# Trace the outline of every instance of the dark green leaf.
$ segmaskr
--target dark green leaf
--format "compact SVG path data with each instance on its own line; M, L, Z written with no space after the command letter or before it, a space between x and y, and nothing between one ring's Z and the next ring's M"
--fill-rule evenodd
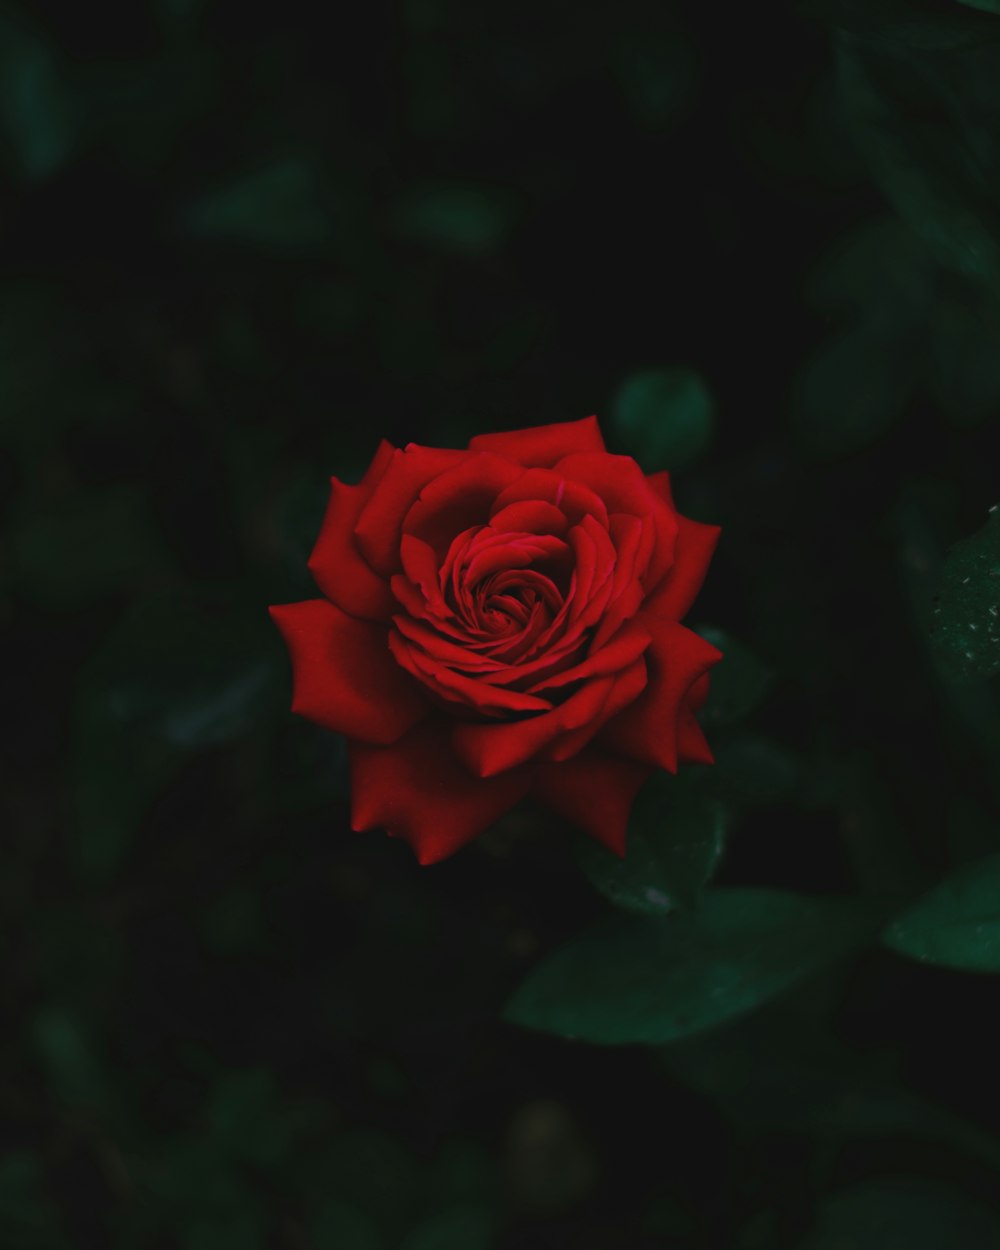
M41 39L2 16L0 20L0 111L4 128L17 154L22 173L29 179L43 178L54 172L72 152L78 130L76 107L52 51Z
M879 439L903 413L917 382L919 361L904 326L867 319L836 334L820 346L805 363L798 378L793 403L792 423L795 435L810 454L823 459L848 455Z
M317 246L327 242L331 233L330 222L321 202L316 173L311 165L300 159L285 159L248 174L230 184L205 195L185 212L184 223L193 234L280 249Z
M488 1211L477 1207L463 1206L443 1212L424 1223L403 1241L401 1250L489 1250L494 1244L494 1222Z
M105 1072L81 1023L76 1016L57 1004L42 1009L35 1017L32 1028L33 1041L47 1072L51 1088L58 1099L69 1106L108 1107L110 1096Z
M78 828L78 863L91 879L102 879L117 865L149 801L174 773L185 752L231 741L259 724L285 701L280 678L283 656L263 603L236 601L226 596L197 603L166 594L137 602L119 622L83 672L78 693L73 788Z
M886 930L884 941L895 950L925 962L973 971L1000 972L1000 853L962 867L900 915Z
M880 1178L841 1192L830 1198L821 1209L816 1230L801 1244L801 1250L940 1250L945 1246L963 1250L993 1250L1000 1242L1000 1218L995 1211L973 1200L962 1192L922 1175Z
M749 805L776 803L788 800L794 793L798 778L798 765L791 753L780 743L761 735L742 734L713 742L715 764L708 778L708 782L713 790L725 798Z
M999 159L995 125L1000 112L1000 95L996 91L996 62L990 48L974 47L947 60L930 53L914 53L907 57L878 53L846 37L842 39L838 63L843 96L857 141L886 197L942 262L996 290L1000 272L1000 233L998 229L995 170Z
M932 642L937 653L955 676L962 678L989 678L1000 672L1000 506L993 506L984 528L951 547L945 560L936 605L932 610Z
M354 1206L337 1198L325 1201L309 1223L310 1243L317 1250L382 1250L386 1243L373 1221Z
M154 575L166 565L166 554L152 522L147 497L135 486L125 486L75 499L54 509L39 507L36 499L25 498L11 528L12 573L15 579L35 600L61 608L82 604L132 584L142 577Z
M491 252L503 241L513 222L512 207L504 194L492 188L458 185L416 187L406 193L395 209L393 220L399 233L426 245L462 254L475 255Z
M636 116L643 124L657 128L668 124L676 118L693 96L698 65L695 51L681 36L646 31L641 34L629 33L621 37L615 50L615 62L620 86Z
M974 14L956 10L952 4L929 0L805 0L805 10L818 16L870 43L892 49L934 50L981 46L984 42L1000 40L996 25ZM997 0L957 0L968 7L997 12Z
M683 779L659 773L649 780L638 796L630 818L626 854L623 859L590 838L580 843L580 864L588 877L612 902L628 911L663 916L680 904L690 903L711 875L723 850L727 812L722 804Z
M672 368L648 370L631 375L621 386L612 401L612 421L623 445L642 465L647 472L680 467L698 458L710 445L715 425L713 400L703 379L688 369Z
M530 975L508 1004L506 1018L528 1027L598 1043L665 1042L694 1034L751 1010L861 944L872 930L874 920L868 907L857 899L832 901L763 890L737 889L705 892L696 911L659 918L618 917L557 949Z
M22 1250L55 1250L66 1245L60 1233L58 1216L45 1192L43 1171L38 1157L25 1149L4 1153L0 1160L0 1238L3 1244Z
M709 699L699 714L699 721L706 727L715 727L735 723L747 716L762 700L772 680L772 672L751 650L740 643L723 629L710 626L699 626L695 632L723 652L723 659L712 669Z
M1000 353L997 348L1000 326L994 310L967 291L963 298L939 299L933 307L930 339L931 390L946 416L958 426L974 426L1000 415Z

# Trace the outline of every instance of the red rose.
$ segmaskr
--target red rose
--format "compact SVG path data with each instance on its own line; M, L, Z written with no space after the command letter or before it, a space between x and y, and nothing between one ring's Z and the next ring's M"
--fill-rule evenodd
M330 503L309 566L323 597L270 609L291 653L294 677L293 711L349 738L354 830L380 828L407 839L424 865L452 854L528 794L536 796L622 855L631 801L653 768L675 771L679 760L711 762L712 757L694 714L707 695L709 667L722 657L718 650L680 624L701 585L720 530L684 518L674 509L667 472L644 475L633 459L607 453L595 419L475 437L466 450L381 444L361 483L352 487L333 479Z

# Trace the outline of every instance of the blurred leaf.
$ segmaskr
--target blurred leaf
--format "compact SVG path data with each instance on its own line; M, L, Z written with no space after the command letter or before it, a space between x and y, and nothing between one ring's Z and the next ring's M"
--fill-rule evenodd
M993 23L974 14L955 9L951 3L942 4L932 0L805 0L803 9L866 41L893 49L935 50L977 46L992 39L1000 39L1000 34ZM957 0L971 8L996 11L997 0Z
M599 1043L666 1042L699 1032L748 1011L843 956L865 941L874 926L870 909L857 899L829 900L764 890L732 889L705 892L696 911L658 918L619 917L573 940L549 955L516 991L504 1014L516 1024Z
M62 1237L57 1212L45 1191L43 1173L38 1156L26 1150L5 1152L0 1158L0 1238L3 1244L22 1250L58 1250L68 1244Z
M476 1141L463 1139L446 1143L431 1161L425 1172L424 1182L427 1193L443 1205L449 1202L464 1204L486 1203L493 1197L497 1179L493 1161L486 1149Z
M968 7L987 13L1000 15L1000 0L959 0L959 3L963 3Z
M894 216L879 214L860 223L858 227L834 239L808 276L808 300L824 313L837 316L872 317L882 326L905 325L915 321L932 300L936 275L919 238L905 222Z
M144 575L151 576L164 566L167 557L150 515L148 496L138 485L126 485L73 498L56 510L40 508L32 498L22 500L10 530L12 575L38 601L62 608L76 606L120 589Z
M996 350L1000 335L1000 325L993 310L967 293L961 298L939 299L933 307L930 340L931 389L937 401L948 417L960 426L973 426L1000 415L1000 353Z
M620 86L635 114L644 125L660 128L674 120L692 98L697 75L697 56L691 45L682 36L647 30L641 34L629 32L620 36L615 51L615 66Z
M21 172L29 179L44 178L55 172L72 152L78 130L76 106L52 51L39 37L17 25L6 15L0 15L0 114L4 130L16 153Z
M764 805L788 800L794 793L798 779L798 763L782 744L761 735L741 734L712 742L715 764L707 780L713 791L725 798L748 805Z
M840 41L838 65L843 96L856 140L881 188L896 209L941 260L971 278L986 282L996 292L1000 269L995 174L998 162L997 121L1000 111L1000 93L996 92L997 62L992 48L976 46L950 60L914 52L908 57L878 53L845 36Z
M174 773L185 752L231 741L260 723L284 701L279 675L282 657L263 604L212 593L197 603L172 595L157 595L133 604L85 667L78 690L73 786L78 828L78 864L91 879L103 879L116 867L149 801Z
M984 528L953 546L946 555L937 597L937 606L932 609L932 642L935 650L955 676L966 679L989 678L1000 672L1000 506L993 506Z
M712 670L709 698L698 718L704 727L714 727L736 723L746 717L763 699L772 681L772 671L749 649L724 630L713 626L699 626L695 632L723 652L723 658Z
M260 894L256 883L244 882L232 886L207 909L202 924L207 943L211 949L224 954L254 951L266 948Z
M990 1250L1000 1244L1000 1217L996 1211L973 1200L963 1192L921 1175L878 1178L837 1193L825 1202L820 1212L816 1230L801 1245L801 1250L939 1250L946 1246L964 1250Z
M183 217L184 224L193 234L282 249L323 245L331 236L330 221L322 205L316 170L304 160L289 157L245 175L228 185L206 194L187 209Z
M105 1072L78 1018L61 1006L53 1004L41 1009L35 1017L32 1027L33 1041L47 1072L49 1083L56 1097L67 1105L107 1109L111 1098Z
M494 1222L488 1211L474 1206L462 1206L440 1213L423 1224L403 1241L401 1250L491 1250L494 1244Z
M363 1212L336 1197L325 1202L309 1222L310 1244L317 1250L383 1250L386 1244L374 1223Z
M281 656L263 604L213 593L198 602L171 595L157 595L135 604L121 619L90 666L86 680L87 693L117 724L155 735L176 748L202 748L230 741L259 723L261 717L281 703L279 675Z
M186 1226L179 1230L179 1244L182 1250L257 1250L265 1245L265 1233L261 1212L254 1206L239 1206L216 1216L196 1217Z
M362 1129L342 1133L327 1151L313 1156L302 1169L302 1179L308 1191L328 1197L332 1193L356 1206L375 1223L382 1233L394 1239L411 1227L421 1188L416 1161L400 1142L388 1135L372 1130Z
M288 1152L297 1124L295 1109L282 1103L274 1073L260 1066L223 1073L210 1094L207 1110L208 1123L213 1134L229 1153L263 1166L271 1165Z
M393 213L393 224L401 234L423 244L462 254L477 255L491 252L504 240L513 222L513 209L500 188L454 185L414 187L404 195Z
M659 1057L676 1080L716 1101L727 1117L750 1131L804 1134L835 1144L875 1136L940 1142L994 1168L1000 1163L1000 1144L988 1132L904 1088L881 1054L862 1054L839 1041L829 1030L829 1015L844 993L843 977L835 970L826 979L818 978L796 990L767 1010L734 1021L729 1027L661 1047Z
M857 451L881 437L903 413L917 382L919 359L903 327L867 319L839 332L820 345L805 362L797 380L793 409L793 430L807 451L821 458L841 457Z
M658 772L647 782L636 799L629 824L626 854L622 859L592 839L581 840L579 855L581 867L593 884L615 904L628 911L663 916L679 905L691 904L716 867L724 845L728 815L723 805L682 779Z
M611 407L613 427L630 454L649 472L682 467L702 455L711 442L715 425L714 402L705 382L694 371L678 368L648 370L633 374L624 381L613 398Z
M906 910L889 926L884 935L885 943L899 952L928 963L972 971L1000 972L1000 853L961 867L938 886Z

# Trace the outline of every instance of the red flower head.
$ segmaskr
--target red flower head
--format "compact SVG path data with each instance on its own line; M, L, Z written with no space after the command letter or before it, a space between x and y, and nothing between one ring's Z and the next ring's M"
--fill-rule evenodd
M694 714L707 696L709 667L722 658L718 650L679 623L699 591L720 530L682 517L673 505L667 472L644 475L633 459L607 453L595 417L581 421L478 436L463 450L381 444L363 480L354 487L333 479L330 501L309 566L323 597L270 609L291 653L294 677L293 711L349 738L354 830L382 829L407 839L424 865L449 856L526 795L533 794L619 853L624 853L627 819L634 796L653 768L675 771L679 760L711 762L712 757Z

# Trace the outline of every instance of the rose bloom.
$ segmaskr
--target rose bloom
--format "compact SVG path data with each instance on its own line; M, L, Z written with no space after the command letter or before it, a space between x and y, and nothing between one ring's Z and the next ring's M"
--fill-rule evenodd
M348 737L354 830L384 829L409 841L422 864L453 854L524 797L534 796L622 855L633 797L655 768L675 772L679 761L713 761L695 714L708 693L708 669L722 657L718 650L679 623L699 591L720 530L682 517L674 506L667 472L645 475L631 457L608 454L595 417L579 421L476 436L465 450L381 444L359 485L333 480L330 501L309 566L322 597L270 608L292 657L293 712Z

